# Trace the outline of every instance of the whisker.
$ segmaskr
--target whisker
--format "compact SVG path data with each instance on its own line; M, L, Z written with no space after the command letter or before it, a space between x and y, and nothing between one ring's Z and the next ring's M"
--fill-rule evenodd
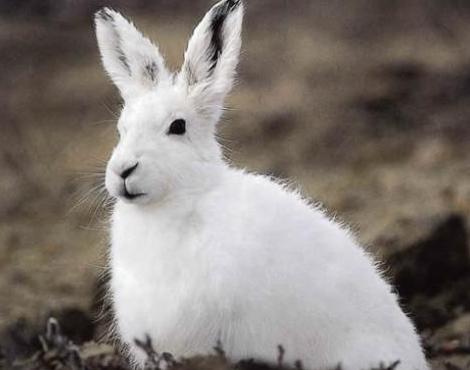
M103 218L107 220L114 203L112 198L108 194L105 185L105 169L106 161L101 159L95 159L95 164L89 168L75 173L76 181L80 183L77 200L76 201L69 211L69 213L75 211L80 208L84 208L85 212L89 215L89 220L87 223L87 228L95 224Z
M105 102L103 102L103 105L110 114L116 119L118 119L120 115L115 111Z
M115 119L109 119L105 120L101 120L93 122L90 123L90 126L94 126L105 125L115 124L116 123Z

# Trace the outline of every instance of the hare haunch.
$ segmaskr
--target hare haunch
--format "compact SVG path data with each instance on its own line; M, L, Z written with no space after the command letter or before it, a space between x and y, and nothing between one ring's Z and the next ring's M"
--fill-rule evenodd
M117 198L111 218L110 287L118 336L126 344L137 365L142 365L146 355L133 342L149 335L158 351L167 351L178 357L210 353L219 340L229 358L235 361L248 358L274 363L280 343L285 349L285 360L291 363L299 359L306 369L326 369L341 365L344 370L359 370L400 360L399 370L427 370L419 338L411 322L399 306L398 299L372 259L358 244L347 228L330 219L307 199L274 179L233 168L225 162L215 136L216 127L223 111L224 99L231 89L240 49L243 6L240 0L225 0L218 3L208 12L194 31L185 53L183 66L177 74L169 72L157 47L117 12L106 8L96 13L96 33L104 67L120 91L125 103L118 124L120 139L109 160L106 172L106 186L111 196Z

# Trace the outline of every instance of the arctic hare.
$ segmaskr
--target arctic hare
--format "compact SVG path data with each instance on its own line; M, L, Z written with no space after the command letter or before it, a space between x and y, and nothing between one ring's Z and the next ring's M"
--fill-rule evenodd
M291 363L300 359L306 369L326 369L341 365L344 370L357 370L400 360L399 370L422 370L427 368L418 336L410 320L402 311L390 285L382 278L372 258L361 248L348 230L330 219L307 199L271 178L230 167L224 160L214 134L223 110L224 98L231 89L240 49L243 6L240 0L223 0L211 8L194 31L187 48L181 70L174 74L168 71L158 49L119 13L105 8L96 13L96 33L104 67L120 91L125 102L118 124L120 139L110 158L106 172L106 186L111 196L117 198L111 220L111 291L118 334L139 366L146 357L133 341L149 335L158 351L167 351L178 357L210 353L219 340L231 360L252 358L269 362L275 361L279 343L286 349L285 360Z

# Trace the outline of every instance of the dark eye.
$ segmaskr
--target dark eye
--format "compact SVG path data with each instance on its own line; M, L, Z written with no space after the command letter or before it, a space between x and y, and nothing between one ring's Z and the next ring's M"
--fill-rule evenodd
M169 134L179 135L183 135L186 131L186 123L184 119L176 119L176 120L172 122L169 128L168 133Z

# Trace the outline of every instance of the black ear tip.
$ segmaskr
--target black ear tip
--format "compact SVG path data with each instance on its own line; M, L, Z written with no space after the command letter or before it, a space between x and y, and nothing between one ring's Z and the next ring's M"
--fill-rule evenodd
M113 19L112 11L109 8L105 7L96 12L95 15L95 19L99 20L108 21L112 21Z
M220 9L222 12L229 13L233 11L239 7L241 4L242 6L242 0L226 0L219 2L216 6L216 8Z
M219 2L214 8L213 7L215 13L214 18L221 17L219 16L225 17L234 11L242 5L242 0L227 0Z
M233 10L239 6L242 5L242 0L227 0L228 6L230 10Z

